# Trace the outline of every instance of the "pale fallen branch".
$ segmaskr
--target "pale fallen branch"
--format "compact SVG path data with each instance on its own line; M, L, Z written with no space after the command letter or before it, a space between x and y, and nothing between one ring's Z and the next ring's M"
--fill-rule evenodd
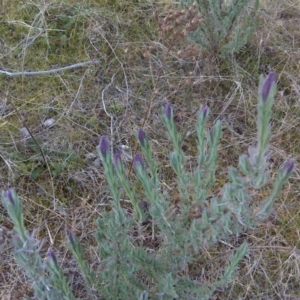
M0 70L0 74L3 74L11 77L18 76L25 76L42 75L54 73L75 68L84 66L90 64L96 64L100 62L98 61L88 61L86 62L78 63L63 67L59 68L52 69L43 71L30 71L14 72L10 72L2 70Z

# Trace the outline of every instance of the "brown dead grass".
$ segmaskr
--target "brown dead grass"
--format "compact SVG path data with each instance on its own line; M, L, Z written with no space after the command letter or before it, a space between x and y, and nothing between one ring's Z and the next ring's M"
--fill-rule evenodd
M0 156L0 189L14 187L23 201L26 224L30 230L37 227L37 238L46 240L44 253L50 248L54 248L67 273L74 275L74 287L80 297L87 298L75 265L66 247L65 238L71 228L86 247L86 254L92 264L98 263L96 244L93 238L94 221L109 204L109 197L103 172L95 151L100 135L109 135L114 149L128 147L128 168L137 144L135 137L138 128L144 127L151 141L154 154L162 165L161 181L172 188L175 179L166 159L171 148L160 118L161 107L169 101L173 104L178 128L184 137L183 146L188 156L196 155L193 134L196 113L201 104L210 106L212 122L220 118L224 126L222 142L220 146L219 170L215 192L225 183L224 176L229 165L236 165L238 157L255 141L255 123L258 76L264 71L274 70L278 75L278 91L274 108L272 149L274 154L272 165L274 172L285 159L292 158L298 161L300 146L299 120L300 78L300 33L298 24L300 8L296 1L264 1L259 12L259 26L246 47L229 62L217 60L197 48L186 49L187 39L183 37L175 43L156 31L159 21L152 16L155 9L169 13L166 3L138 2L130 5L128 0L117 5L112 1L79 2L52 0L47 6L30 4L16 8L13 1L3 1L0 10L6 17L2 20L0 68L10 70L41 70L93 59L100 60L99 64L51 75L17 78L0 77ZM298 188L299 168L285 187L270 218L255 228L210 249L204 249L198 262L189 268L190 274L199 280L209 281L243 240L250 242L250 251L243 261L233 282L224 290L217 292L214 299L299 299L299 231ZM1 299L19 299L25 294L32 297L30 285L15 264L11 252L11 224L4 209L0 205L0 239L5 242L1 248L0 277ZM35 144L20 135L19 129L25 125L31 129L48 161L48 167L42 166L42 157ZM57 123L51 128L42 127L43 121L53 117ZM11 104L11 100L20 113L21 120ZM50 29L39 33L38 28ZM143 195L137 184L137 192ZM24 20L25 25L16 20Z

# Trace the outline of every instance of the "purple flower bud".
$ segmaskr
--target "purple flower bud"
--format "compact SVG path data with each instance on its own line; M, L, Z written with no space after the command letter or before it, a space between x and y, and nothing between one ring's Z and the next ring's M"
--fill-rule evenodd
M263 83L261 90L261 93L263 102L266 102L269 96L272 86L275 82L276 78L276 74L275 72L271 72L267 77Z
M143 291L142 295L141 293L141 298L142 300L146 300L147 299L147 295L145 291Z
M171 121L172 115L172 107L170 103L168 103L165 107L165 114L167 118Z
M115 168L120 168L118 167L122 164L121 157L121 151L119 150L117 150L116 154L114 156L114 162Z
M138 152L136 155L135 153L134 160L134 166L137 167L138 165L142 165L141 166L144 170L144 163L142 158L140 154Z
M147 139L145 132L144 133L143 129L139 129L138 134L138 139L142 147L144 147L146 145Z
M10 189L6 191L6 196L9 200L12 205L15 206L15 203L13 195L13 191Z
M109 151L109 144L107 139L106 136L102 136L100 140L99 147L101 153L104 158L106 157Z
M203 107L201 113L202 111L203 118L206 118L207 115L209 110L208 106L204 106L206 107Z
M57 260L55 253L51 250L48 252L48 257L51 258L55 265L58 265Z
M74 245L75 247L75 241L73 233L70 231L68 235L69 240L73 247Z
M292 172L295 166L295 161L290 161L286 162L283 168L283 169L286 173L287 176L289 176Z

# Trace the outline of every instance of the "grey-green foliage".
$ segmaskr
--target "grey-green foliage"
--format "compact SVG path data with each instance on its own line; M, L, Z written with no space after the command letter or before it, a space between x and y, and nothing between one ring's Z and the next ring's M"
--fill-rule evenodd
M16 235L13 241L14 249L14 256L16 261L22 268L26 275L32 283L33 285L35 297L38 299L53 299L75 300L75 297L69 287L69 283L64 276L62 271L58 264L54 252L50 251L46 260L44 262L39 253L43 245L43 243L35 239L34 232L30 235L26 229L24 223L21 201L12 189L7 191L2 193L3 202L14 225L14 230Z
M170 104L166 104L163 119L174 150L170 155L170 164L177 176L177 182L180 199L179 203L173 203L168 193L164 192L159 179L159 165L153 158L150 143L142 129L137 133L142 153L134 156L134 168L138 179L143 187L145 196L148 202L148 211L141 208L125 170L119 152L113 158L106 136L102 137L97 149L103 163L105 173L112 198L110 211L101 212L101 216L96 222L97 229L96 236L100 260L98 269L91 268L85 259L84 250L76 236L71 231L68 237L68 245L86 284L90 299L103 299L108 300L123 299L171 299L209 299L216 289L226 286L234 277L234 273L239 263L249 249L245 242L238 247L225 266L218 266L215 277L209 284L195 280L189 276L188 270L201 254L202 246L208 247L228 238L233 234L241 232L268 216L283 185L292 173L295 163L291 161L284 164L279 170L269 196L258 204L255 194L269 181L268 172L270 154L268 146L271 136L270 124L273 102L276 89L275 74L271 73L266 79L261 77L258 97L257 138L257 145L249 148L249 154L240 156L238 168L230 167L228 171L229 182L222 188L220 197L211 195L214 184L217 165L218 144L221 137L221 123L217 121L209 131L205 128L210 113L207 106L200 110L196 127L196 132L198 155L193 170L186 169L186 158L181 146L182 139L176 128L173 118L173 110ZM24 226L21 201L11 189L2 193L3 202L14 224L16 235L14 246L14 254L17 261L33 284L37 299L74 299L71 286L64 276L54 252L50 251L44 263L39 253L40 243L35 240L33 235L29 235ZM120 201L124 192L132 204L133 214L126 214ZM153 240L148 244L143 240L148 234L158 241L158 245L153 247ZM191 208L196 208L197 215L191 215Z
M195 42L199 44L207 50L215 54L225 58L232 54L237 52L246 44L256 25L255 22L255 17L259 4L259 0L189 0L186 1L180 0L181 6L191 5L195 3L202 16L203 21L199 26L197 30L190 33L190 38ZM250 7L250 4L254 2L254 7Z

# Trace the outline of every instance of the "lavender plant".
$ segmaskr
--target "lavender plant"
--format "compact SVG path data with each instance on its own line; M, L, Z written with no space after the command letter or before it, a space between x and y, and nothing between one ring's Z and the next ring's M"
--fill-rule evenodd
M248 251L248 243L243 243L232 256L227 265L210 285L198 282L188 276L187 267L196 260L203 247L208 247L254 225L258 221L266 218L283 186L291 175L295 166L294 161L286 162L279 170L269 196L258 205L254 194L269 181L268 172L270 153L268 146L271 136L270 121L276 88L275 74L271 73L266 79L261 76L258 96L257 145L249 148L248 155L240 155L238 168L230 167L228 171L229 182L224 186L220 197L208 197L214 184L217 164L218 144L221 137L221 124L218 120L210 130L206 130L206 125L209 115L209 109L206 105L200 109L196 126L197 147L198 151L197 164L192 171L186 169L186 158L181 146L181 137L174 124L172 106L167 104L163 113L163 120L174 149L170 156L170 163L177 176L178 185L181 201L175 205L167 194L162 192L158 172L159 166L153 157L150 144L145 133L141 128L137 135L142 151L134 156L134 167L137 177L143 188L148 204L148 211L143 210L128 178L119 152L112 156L107 138L103 136L97 149L103 163L109 189L111 193L111 211L104 211L96 223L97 229L96 238L101 259L101 269L92 271L84 257L83 248L74 234L70 233L68 237L69 247L89 289L98 292L94 299L209 299L217 288L226 286L232 279L240 261ZM14 254L17 262L24 270L33 283L35 294L39 299L74 299L71 289L58 264L54 252L49 252L45 265L39 254L41 244L28 234L24 226L20 200L11 189L2 193L3 202L15 226L16 237L14 244ZM136 231L141 235L146 235L150 227L152 237L159 239L159 246L151 251L141 242L136 241L132 232ZM120 202L124 191L132 205L133 215L126 214ZM143 226L145 219L151 217L151 226Z
M16 262L20 265L31 282L32 282L36 299L75 299L68 282L64 276L62 271L58 264L56 256L53 251L49 251L47 258L44 262L39 253L44 243L37 241L34 237L35 233L29 234L24 226L24 222L21 202L19 198L13 190L7 190L6 192L2 192L2 197L3 203L14 225L15 237L13 241L14 251L14 255Z

